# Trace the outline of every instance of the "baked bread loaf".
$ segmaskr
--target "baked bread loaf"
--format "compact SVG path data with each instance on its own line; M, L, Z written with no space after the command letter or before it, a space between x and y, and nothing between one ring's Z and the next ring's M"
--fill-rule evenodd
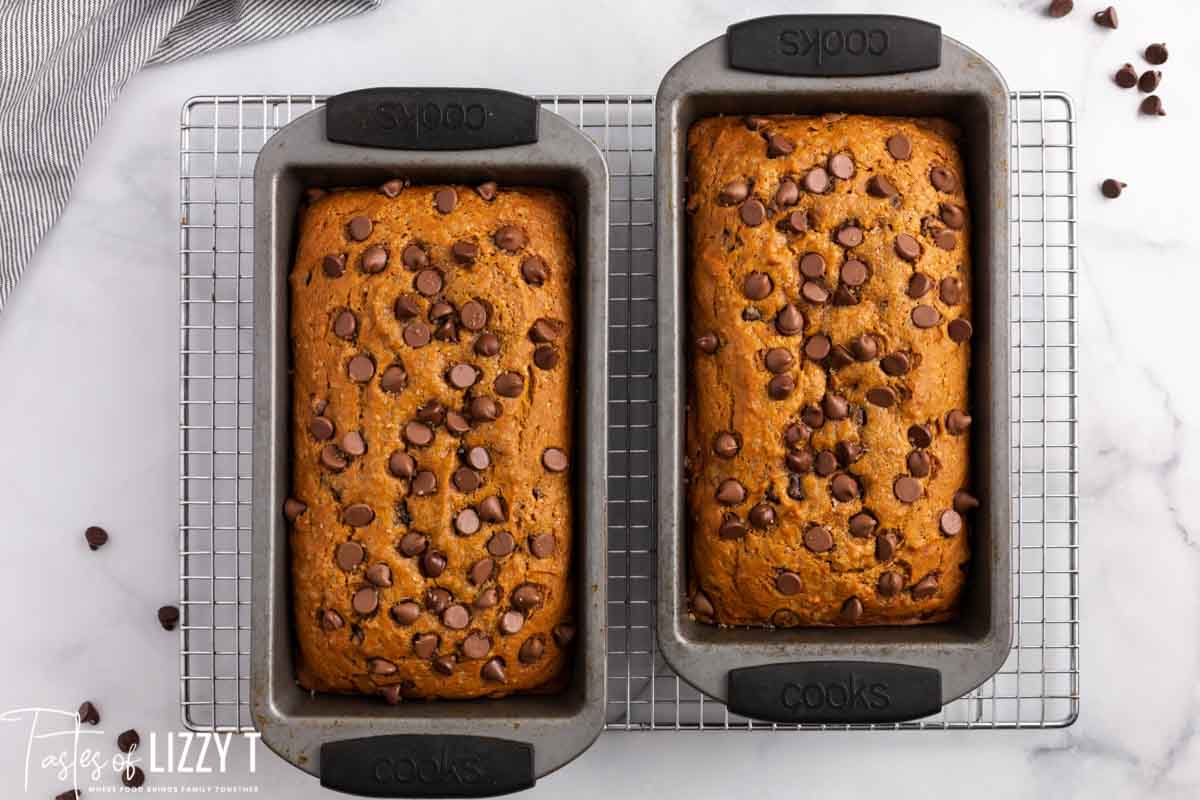
M698 121L689 131L690 357L687 470L690 523L690 608L696 619L725 625L786 627L907 624L945 620L953 615L970 556L965 515L976 503L966 490L968 467L967 377L971 334L970 227L955 129L942 120L828 114L824 116L713 117Z
M291 284L293 487L283 513L289 518L300 684L315 691L381 693L392 703L404 698L470 698L544 687L562 673L574 630L569 575L572 546L571 453L574 254L570 203L550 189L411 185L392 180L380 188L311 193L302 220Z

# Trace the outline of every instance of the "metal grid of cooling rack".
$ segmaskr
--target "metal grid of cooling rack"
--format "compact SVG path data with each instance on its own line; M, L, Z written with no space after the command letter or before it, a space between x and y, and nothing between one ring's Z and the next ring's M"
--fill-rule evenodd
M181 620L181 705L184 725L197 730L247 730L253 726L249 716L251 431L252 411L252 177L256 153L275 130L322 103L321 96L200 96L185 103L181 120L180 564ZM1012 95L1012 380L1014 644L1008 659L997 676L931 718L887 728L929 729L1051 727L1073 723L1079 704L1077 425L1077 258L1075 120L1071 100L1058 92L1026 92ZM541 98L544 106L577 124L604 149L611 171L609 515L609 730L778 730L796 726L768 725L739 718L682 683L656 653L653 622L655 551L655 300L653 101L643 96L560 96Z

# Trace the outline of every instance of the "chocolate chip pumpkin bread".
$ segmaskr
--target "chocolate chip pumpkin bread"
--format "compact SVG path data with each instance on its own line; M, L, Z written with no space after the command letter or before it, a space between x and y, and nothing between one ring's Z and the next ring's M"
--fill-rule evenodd
M570 479L573 255L571 210L563 196L545 189L453 186L409 186L393 180L380 188L313 193L303 215L291 284L293 487L284 512L289 520L300 684L316 691L379 693L389 700L493 696L543 686L561 674L574 632L569 584L572 520Z
M953 616L969 560L966 514L977 503L967 491L969 415L967 381L971 334L970 224L954 127L941 120L831 114L823 116L706 117L689 131L690 357L687 470L690 523L690 608L696 619L726 625L791 627L908 624L943 620Z

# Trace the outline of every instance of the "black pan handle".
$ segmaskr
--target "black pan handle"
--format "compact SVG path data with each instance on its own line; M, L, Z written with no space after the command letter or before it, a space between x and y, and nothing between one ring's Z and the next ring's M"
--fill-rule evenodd
M794 76L833 77L883 75L934 69L940 65L941 29L935 24L903 16L860 14L815 14L811 15L778 15L747 20L729 27L726 35L730 67L738 70Z
M539 105L533 98L505 91L473 88L405 88L381 87L353 91L330 97L325 104L326 138L334 142L369 147L414 150L467 150L504 147L532 143L538 140Z
M533 747L527 743L488 737L457 735L385 735L328 742L322 745L320 757L320 780L323 787L360 796L393 798L484 797L509 793L533 787L535 781L533 770Z
M899 664L845 661L827 661L774 664L730 670L728 678L728 707L734 712L750 718L781 723L843 724L900 722L920 718L937 712L941 707L941 673L936 669Z

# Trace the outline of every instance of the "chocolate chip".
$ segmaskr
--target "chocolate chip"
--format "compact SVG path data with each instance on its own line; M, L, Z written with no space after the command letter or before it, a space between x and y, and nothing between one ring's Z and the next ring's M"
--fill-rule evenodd
M498 193L498 187L496 182L492 181L487 181L477 186L475 190L482 199L488 202L494 200Z
M774 374L780 374L791 368L795 360L790 351L785 348L771 348L766 354L764 358L764 364L767 370Z
M454 668L456 661L454 657L449 655L444 655L434 659L432 665L433 670L438 673L445 676L449 676L453 674Z
M513 635L519 632L524 625L525 619L522 613L514 610L510 610L501 615L498 625L500 632L505 635Z
M933 279L924 273L916 272L910 278L906 290L909 297L913 299L917 299L928 293L933 286Z
M1071 12L1074 8L1074 4L1073 0L1052 0L1048 9L1049 16L1056 18L1062 18Z
M803 181L804 187L808 192L816 194L824 193L830 187L830 180L828 174L824 168L818 166L813 168L804 176Z
M782 308L777 314L775 320L775 325L778 332L783 335L796 335L803 329L804 323L804 318L798 307L789 303ZM715 351L715 335L714 338L714 349Z
M117 741L118 749L126 753L130 753L140 745L140 737L135 729L129 729L119 734Z
M848 416L849 410L849 405L845 398L835 394L827 394L822 398L822 409L826 418L832 420L839 420L844 419Z
M957 237L952 231L946 230L939 230L934 235L934 244L941 249L948 251L953 251L957 245Z
M863 607L861 601L855 597L849 597L843 604L840 611L840 617L847 622L854 622L861 618L863 611Z
M453 474L452 481L456 489L461 492L466 493L474 492L481 484L481 479L478 473L470 468L463 467L456 470Z
M761 224L766 218L766 209L762 202L756 198L750 198L739 207L739 216L744 224L751 227L755 227Z
M1151 116L1165 116L1166 114L1162 101L1157 95L1149 95L1141 102L1140 109L1143 114Z
M805 211L794 211L789 214L784 224L785 229L793 233L803 233L808 229L807 214Z
M454 630L460 630L466 628L470 620L470 616L466 607L460 604L455 604L447 608L442 615L442 621L445 626Z
M946 226L954 230L958 230L962 229L965 223L965 214L962 208L954 204L945 202L940 204L939 209L939 214L942 221Z
M555 448L546 448L542 455L542 462L544 467L549 471L553 473L560 473L565 472L568 467L568 460L566 454L561 449Z
M329 444L322 448L320 455L320 460L323 466L335 472L338 472L346 468L348 461L344 453L335 444Z
M707 354L712 354L717 350L718 344L718 340L716 335L712 333L706 333L696 338L696 344L699 350Z
M425 535L415 532L408 532L400 539L399 549L402 555L409 557L413 557L421 554L427 549L428 539Z
M801 578L795 572L786 571L781 573L776 577L775 586L780 593L786 596L792 596L798 594L803 591L803 584Z
M373 376L375 372L375 365L373 360L368 356L360 354L350 359L347 366L347 371L351 380L360 383L368 382Z
M793 152L795 148L794 143L788 138L780 134L772 134L767 139L767 154L769 158L773 158L789 154Z
M468 411L471 418L476 421L491 421L499 418L501 412L499 406L493 398L480 396L473 398L469 405Z
M894 532L886 531L876 537L875 558L880 562L886 562L893 559L899 546L899 536Z
M322 629L329 632L339 629L345 625L344 621L339 613L331 609L327 609L322 612L320 622Z
M474 352L478 355L486 357L491 357L498 354L500 345L499 339L494 333L482 333L476 340L474 346Z
M1160 65L1164 63L1168 60L1168 52L1165 43L1155 43L1145 47L1144 56L1147 62L1153 65Z
M373 613L377 610L379 602L378 591L372 587L363 587L355 592L352 598L352 606L356 613L363 615L369 615Z
M124 786L135 789L143 786L145 782L145 772L139 767L126 765L121 771L121 779Z
M432 658L436 652L440 641L436 634L428 633L423 634L418 634L413 641L413 649L414 653L418 658L426 660Z
M960 435L966 433L972 422L971 416L962 410L954 409L947 413L945 420L946 428L949 433L953 435Z
M427 549L422 556L420 563L421 569L424 575L429 578L435 578L441 575L444 571L447 564L447 560L444 554L434 550Z
M964 524L963 518L960 513L954 510L947 509L941 512L939 516L939 528L944 535L949 536L954 536L962 532Z
M973 330L971 323L966 318L957 318L949 322L947 326L947 332L951 340L958 343L966 342L972 336Z
M835 239L839 245L848 248L855 247L863 243L864 237L862 229L855 225L846 225L838 230L835 236Z
M801 258L799 264L800 271L806 278L821 278L825 276L826 263L824 258L819 253L810 251L805 253Z
M722 522L719 528L718 533L721 539L726 540L740 539L745 537L748 531L746 525L735 515L729 513Z
M463 435L471 429L471 425L467 419L462 413L455 411L449 411L446 415L446 427L449 432L455 435Z
M352 527L365 527L371 523L375 517L373 510L365 504L359 503L355 503L345 508L341 516L342 522Z
M456 532L460 535L468 536L478 532L481 526L481 522L476 511L471 508L465 508L458 513L454 520L454 525Z
M411 490L413 495L419 497L426 497L437 493L437 479L433 472L427 470L423 470L416 473L411 484Z
M348 310L341 310L334 319L333 326L334 333L341 338L346 339L352 339L356 333L357 327L357 320L354 314Z
M506 225L497 230L494 236L495 244L501 249L509 253L515 253L525 246L527 241L527 237L524 230L514 225Z
M562 335L562 324L556 320L552 320L547 318L538 318L531 327L529 333L530 339L535 343L547 343L555 341Z
M457 192L451 187L438 189L434 196L434 206L441 214L449 214L454 210L458 202Z
M792 394L796 387L795 380L791 375L785 374L774 376L768 384L768 395L775 400L780 400L784 399Z
M435 400L430 400L417 409L416 416L417 420L431 426L441 425L445 418L445 409L443 405Z
M728 432L722 432L717 435L714 440L713 450L719 456L723 458L731 458L738 454L740 448L740 444L735 434Z
M748 516L748 520L752 526L758 529L766 529L776 524L777 518L776 512L772 506L766 503L759 503L752 508Z
M386 267L388 260L388 254L385 248L379 245L373 245L364 250L361 257L360 264L363 272L369 274L376 274L383 271Z
M901 233L896 236L894 242L894 249L898 256L907 261L914 262L919 258L921 252L919 244L915 238L910 235L905 233Z
M379 189L380 193L391 199L393 199L399 195L404 187L404 182L399 179L392 179L380 185Z
M938 591L939 586L939 582L937 573L932 573L921 579L913 588L912 593L913 598L919 600L931 597Z
M425 608L438 617L449 607L452 602L453 598L449 591L440 587L432 587L426 591L424 598Z
M362 216L356 216L348 222L347 230L349 237L357 241L363 241L369 237L373 228L373 223L368 217Z
M528 256L522 262L520 268L523 279L529 284L535 286L542 286L549 277L549 270L544 260L537 256Z
M726 184L720 191L717 198L718 204L726 206L736 205L745 201L749 196L749 186L745 181L739 180L735 180Z
M892 597L899 593L903 587L903 578L899 573L892 571L887 571L881 574L877 582L877 590L878 594L884 597Z
M960 489L955 493L952 504L955 511L964 515L979 507L980 503L978 499L965 490Z
M815 458L811 451L807 449L790 451L785 458L785 465L790 472L801 474L811 471L814 467ZM828 470L831 473L833 469Z
M381 587L390 587L392 584L392 573L390 567L383 563L376 563L369 567L364 573L367 581L376 586Z
M836 178L843 180L847 180L853 177L855 170L854 162L851 156L845 153L839 153L830 157L828 164L829 172L833 174Z
M396 318L402 321L408 320L417 316L420 312L420 307L416 299L409 295L402 295L395 300L394 309L394 314Z
M475 562L471 567L469 571L469 579L473 585L480 585L490 580L493 576L495 572L495 561L491 558L484 558Z
M850 259L844 263L841 269L841 278L842 282L850 286L857 287L865 283L869 277L869 271L866 264L856 259Z
M906 463L909 473L915 477L920 478L926 477L930 474L931 466L931 459L929 455L922 450L914 450L907 455Z
M895 496L902 502L908 504L914 503L922 495L922 488L919 482L914 478L910 476L900 476L894 482L893 489Z
M838 468L838 461L836 456L831 450L822 450L816 456L814 462L814 470L817 475L821 477L827 477L833 474Z
M941 320L941 315L933 306L927 305L918 305L912 311L910 315L912 321L915 326L921 329L927 329L937 326Z
M337 547L335 551L335 561L341 570L347 571L351 571L363 563L366 557L366 552L362 545L356 542L344 542Z
M307 505L301 501L290 497L284 501L283 511L285 518L288 522L294 522L296 518L307 510ZM85 532L85 538L88 538L89 544L91 544L91 540ZM99 544L91 549L97 549ZM108 538L105 533L105 540ZM100 544L104 544L101 540ZM93 529L89 528L89 531Z
M549 533L543 533L532 536L529 542L530 551L536 558L547 558L553 555L556 550L556 540L553 534Z
M804 298L810 302L816 304L822 304L828 301L829 297L829 292L825 287L814 281L809 280L804 282L801 288L801 293Z
M824 334L817 334L812 336L805 342L804 349L804 353L810 360L817 361L822 360L828 356L832 346L829 337Z
M903 353L891 353L883 357L880 361L880 368L886 374L890 376L898 376L906 374L910 368L910 363L908 357Z
M752 131L760 131L771 121L765 117L752 115L744 118L743 121L747 128Z
M1161 81L1162 75L1162 71L1150 70L1146 70L1140 77L1137 84L1140 91L1147 93L1154 92L1158 87Z
M346 256L342 254L324 256L322 263L322 268L326 277L331 278L336 278L341 276L345 271Z
M930 429L927 425L914 424L909 427L907 433L908 442L917 448L928 448L932 443L933 437Z
M492 644L490 638L481 632L477 631L473 631L462 641L462 649L463 655L472 660L476 660L484 658L490 651Z
M416 271L427 266L429 261L428 256L424 248L417 244L409 244L402 250L401 259L403 264L409 271Z
M886 148L893 158L900 160L907 160L911 158L912 152L912 148L911 141L903 134L897 134L893 135L886 140Z
M479 331L485 326L488 320L488 314L487 310L483 304L476 300L472 300L465 303L460 310L459 315L460 320L464 328L471 331Z
M315 440L320 441L325 441L333 437L335 431L334 424L327 418L323 416L314 416L309 423L309 431Z
M483 680L490 682L503 683L506 679L506 675L503 660L497 657L487 661L481 670L480 674Z
M98 526L90 526L85 531L84 537L86 542L91 550L95 551L106 544L109 538L108 534L104 529Z
M805 530L803 534L803 541L806 547L811 551L815 553L821 553L832 549L834 543L832 535L829 529L823 526L812 526Z
M535 663L543 657L545 646L544 641L541 637L535 636L528 639L523 643L518 653L518 658L522 663L527 664Z
M365 454L367 449L365 441L361 434L356 431L352 431L345 434L341 443L342 449L348 455L357 457Z
M773 284L771 278L765 273L756 271L748 274L743 281L743 293L748 299L757 301L766 298L771 292L773 288Z
M855 359L861 362L866 362L874 359L878 353L878 344L874 337L866 334L862 334L849 342L849 350Z
M1131 88L1137 84L1138 80L1138 74L1132 64L1126 63L1115 73L1114 80L1119 87L1124 88Z
M773 202L777 207L781 208L794 205L798 202L800 193L799 188L795 182L790 179L785 178L781 182L775 194Z
M418 618L420 614L420 608L418 604L410 600L393 605L388 614L396 624L407 627L415 622Z
M856 538L868 538L874 531L878 523L876 519L871 515L863 511L852 516L849 520L849 531L851 535Z
M535 584L527 583L519 585L513 592L511 599L514 607L523 611L528 611L542 604L544 598L542 590Z
M814 429L823 426L825 419L824 413L821 408L815 405L806 405L801 412L801 419L804 424L810 428Z
M740 482L732 478L723 481L719 486L715 495L717 501L725 505L734 505L739 504L745 501L747 494L745 489Z
M862 456L864 452L862 445L858 442L852 441L840 441L835 445L834 450L838 463L844 467L848 466L858 461Z
M840 345L836 345L832 347L829 355L828 364L831 369L839 369L854 363L855 360L846 347Z
M868 194L875 197L882 198L891 198L898 196L898 191L894 185L886 176L880 175L874 175L868 181L866 186Z
M1121 195L1123 190L1127 185L1127 183L1110 178L1103 181L1101 185L1102 194L1109 199L1116 199Z
M834 498L840 502L848 502L860 496L860 489L857 480L852 476L846 473L839 473L833 477L830 486Z
M1118 29L1118 19L1116 10L1113 6L1109 6L1101 11L1094 12L1093 21L1099 26L1111 29Z
M422 447L429 445L433 439L433 431L429 426L423 423L415 421L406 422L403 433L405 441L412 446Z
M444 281L441 272L435 269L425 269L418 272L414 280L414 286L421 294L431 297L437 294L443 289Z
M170 631L174 630L177 625L180 618L180 611L176 606L170 605L161 606L157 611L157 617L160 624L165 630Z
M938 165L931 168L929 177L932 185L940 192L951 193L957 190L958 186L958 182L954 175L943 166Z

